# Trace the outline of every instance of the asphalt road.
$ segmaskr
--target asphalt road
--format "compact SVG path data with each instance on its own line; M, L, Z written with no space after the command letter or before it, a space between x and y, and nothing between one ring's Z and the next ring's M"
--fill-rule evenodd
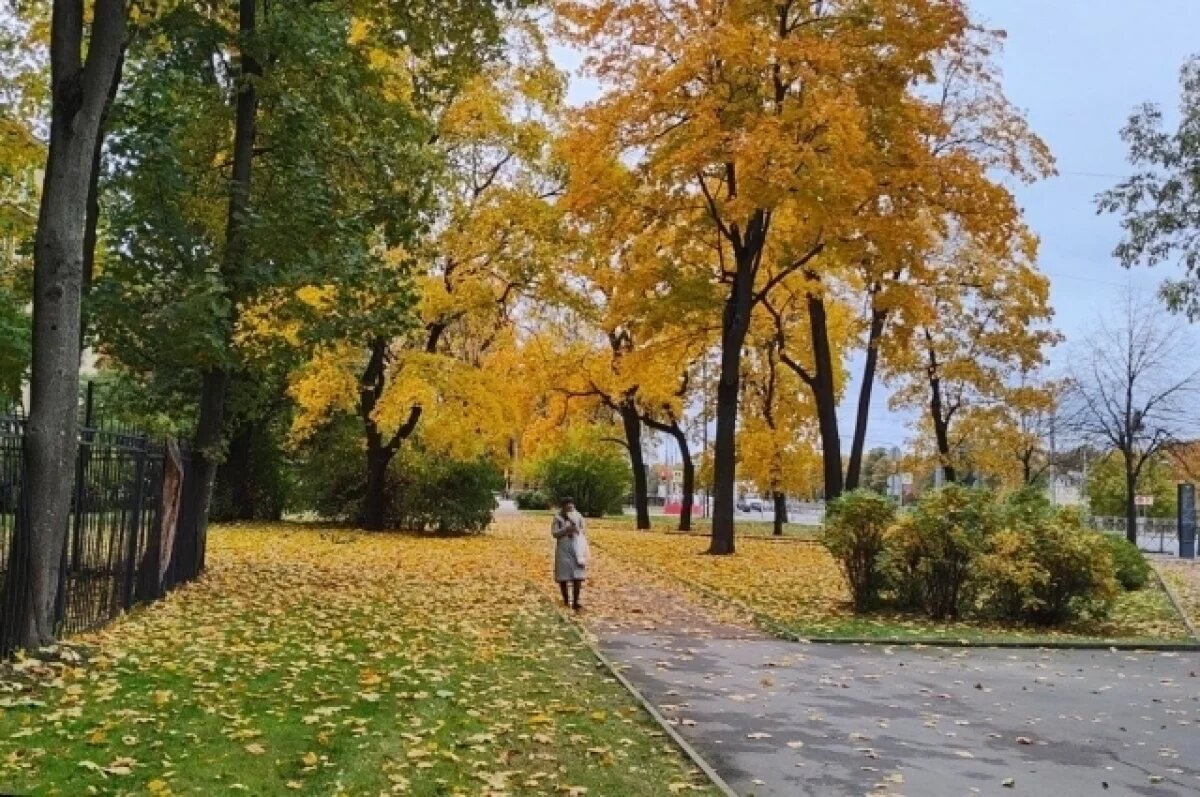
M1193 653L906 648L902 647L805 645L752 636L726 637L720 634L612 628L598 633L601 645L640 689L741 795L831 796L868 794L931 797L966 795L1200 795L1200 656Z

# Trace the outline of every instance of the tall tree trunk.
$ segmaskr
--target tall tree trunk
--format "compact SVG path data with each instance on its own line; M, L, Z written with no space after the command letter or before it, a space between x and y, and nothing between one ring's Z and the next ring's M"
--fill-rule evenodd
M220 323L223 355L227 355L232 339L238 304L245 292L243 285L247 244L247 218L250 207L251 180L258 102L254 79L262 75L261 66L253 55L244 48L257 27L256 12L257 0L239 0L239 28L241 47L233 148L233 159L226 224L225 249L222 266L225 295L229 303L228 317ZM184 517L192 526L186 531L196 550L191 577L203 570L209 510L217 467L223 457L222 449L226 398L231 377L228 363L218 363L207 368L203 374L199 413L193 445L191 484L185 491L190 497L184 501L193 514Z
M6 647L36 647L53 641L55 603L64 555L77 447L77 427L81 330L81 300L84 277L87 202L104 116L114 81L118 80L126 26L125 0L97 0L93 8L86 62L83 58L84 4L78 0L55 0L51 19L51 117L50 142L34 248L33 335L30 408L24 442L23 521L17 525L4 600L8 618L2 634Z
M1133 453L1123 450L1125 465L1125 491L1126 539L1135 546L1137 543L1137 508L1136 504L1137 474L1132 461Z
M206 548L207 523L217 467L223 458L223 425L225 400L229 379L229 372L223 368L212 368L203 372L197 425L194 433L190 468L184 486L183 511L181 515L181 525L186 547L183 553L181 578L185 581L197 575L204 569L204 552Z
M647 530L651 528L648 505L648 483L646 467L641 438L641 420L633 398L627 396L620 405L619 409L633 472L633 495L637 530Z
M258 488L255 457L257 424L250 421L243 421L237 424L229 440L228 455L217 469L215 493L224 497L228 502L224 515L216 519L248 521L265 518L257 504L261 494Z
M773 526L773 534L776 536L783 536L784 526L788 521L787 501L786 496L783 492L777 490L773 492L774 507Z
M692 518L695 495L695 467L686 433L675 423L673 433L681 453L682 471L682 501L678 531L690 531L692 527Z
M844 490L856 490L860 485L861 474L874 380L878 365L879 345L887 318L886 310L874 309L872 313L865 360L863 368L851 449L845 477Z
M100 133L96 138L93 154L92 171L89 182L85 223L81 296L81 321L80 325L81 353L89 322L87 311L87 300L94 278L96 249L98 241L98 230L100 214L100 195L99 186L102 162L104 139L107 131L108 113L117 96L125 59L125 47L122 46L110 86L106 104L101 118Z
M931 396L930 413L934 428L935 440L944 479L945 483L955 483L957 479L956 469L952 463L952 453L949 438L949 419L945 409L941 391L940 378L930 378Z
M720 367L716 401L716 426L713 451L714 493L710 554L726 555L735 553L735 531L734 526L736 463L736 433L740 389L742 352L749 326L753 303L754 271L759 251L739 251L734 283L723 310Z
M362 421L367 443L365 491L363 509L359 521L365 529L374 531L383 530L386 524L386 474L391 462L403 441L409 438L418 424L423 412L419 405L411 408L408 418L386 442L375 417L375 409L386 388L389 351L387 340L378 336L371 343L369 360L360 382L359 414ZM441 324L430 327L426 351L433 352L445 328Z
M814 359L814 372L810 383L817 412L818 428L822 444L822 453L825 500L832 500L841 495L844 490L841 447L837 416L837 401L832 350L829 340L827 312L822 298L810 294L807 301Z
M387 496L386 487L387 471L396 450L383 444L381 435L373 423L367 432L367 444L366 481L361 523L364 529L375 531L383 530L386 526L386 506Z

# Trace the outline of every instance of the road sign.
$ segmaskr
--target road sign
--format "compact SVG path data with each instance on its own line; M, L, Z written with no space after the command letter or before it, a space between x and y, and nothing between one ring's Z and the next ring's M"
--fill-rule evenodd
M1154 501L1154 497L1151 495L1136 495L1134 501L1136 506L1143 507L1148 507L1153 505Z

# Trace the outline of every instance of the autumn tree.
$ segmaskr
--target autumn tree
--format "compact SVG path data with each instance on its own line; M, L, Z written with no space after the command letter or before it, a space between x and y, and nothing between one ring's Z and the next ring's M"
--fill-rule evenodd
M742 420L739 430L738 471L741 480L754 482L761 495L769 496L773 505L774 535L782 535L787 518L787 497L811 491L819 484L820 462L816 445L816 428L809 399L793 372L781 362L779 340L770 326L759 323L761 340L754 340L754 333L744 361L744 388Z
M488 365L505 339L514 309L542 277L555 234L555 217L550 200L558 184L549 149L551 122L564 88L533 26L515 26L509 29L508 57L523 48L524 58L492 61L480 74L468 80L436 120L435 147L442 166L433 187L438 201L427 232L405 247L387 252L375 277L362 284L337 284L315 309L318 317L333 320L315 324L316 349L313 358L295 373L291 390L299 406L294 432L301 441L336 413L354 411L363 425L366 448L365 493L362 523L369 529L382 528L386 471L399 448L422 428L424 443L461 452L501 451L513 436L513 413L506 399L504 374ZM382 299L375 286L389 278L399 282L405 270L412 271L415 320L395 317L396 304Z
M968 241L951 241L931 272L929 284L914 286L927 315L918 321L911 346L892 355L888 366L897 381L892 406L923 408L931 427L941 470L947 483L957 481L955 424L971 429L995 406L1035 410L1045 406L1045 397L1029 384L1019 386L1019 378L1044 364L1047 349L1060 339L1050 327L1049 282L1034 266L1035 240L1025 233L1000 252L984 250ZM1001 421L1004 416L992 413L991 421Z
M1022 373L999 392L998 399L976 407L960 420L960 428L965 424L964 444L971 449L981 471L992 476L1004 487L1042 486L1064 462L1055 450L1055 437L1061 424L1059 412L1064 386L1060 380L1043 378L1035 371Z
M1070 428L1086 441L1117 451L1122 463L1127 539L1136 544L1136 493L1144 469L1173 445L1193 435L1196 423L1194 406L1200 383L1200 370L1190 364L1194 347L1185 326L1166 317L1153 305L1130 294L1125 296L1116 311L1101 317L1094 331L1086 338L1072 358L1066 416Z
M753 312L776 284L805 269L828 248L835 251L851 232L844 226L867 196L864 170L874 156L867 130L871 107L901 101L912 81L931 72L933 57L966 27L962 4L952 0L761 4L593 0L559 5L567 38L590 51L586 62L605 92L585 110L586 122L579 146L601 158L630 157L644 190L639 206L713 248L708 265L710 282L720 287L721 363L716 405L715 494L712 553L732 554L736 433L742 355Z
M672 243L673 231L657 225L644 227L644 216L636 205L636 177L619 162L600 162L572 145L568 135L563 157L570 173L569 188L561 202L570 242L562 266L542 297L551 307L546 323L571 327L577 343L559 351L554 389L573 400L595 399L619 417L633 472L633 494L637 528L649 529L647 466L643 451L643 433L646 428L671 438L681 453L683 476L683 506L679 528L689 529L696 480L685 416L695 388L694 366L711 341L703 313L709 302L680 289L679 260L682 254ZM692 256L705 256L701 247L691 247ZM554 313L566 313L565 319L554 319ZM677 290L662 290L669 283Z
M872 395L878 377L887 373L892 352L903 358L921 343L922 328L933 316L925 286L938 281L938 248L953 229L976 238L981 246L1004 252L1028 238L1011 192L992 175L1006 173L1027 181L1049 173L1053 167L1048 151L1004 97L992 60L1000 34L973 28L955 35L935 57L927 88L891 102L873 101L867 127L876 150L887 154L870 162L863 177L869 186L863 202L855 209L853 237L834 253L824 253L812 267L781 283L764 303L784 341L783 358L812 392L822 439L826 496L860 486ZM844 459L838 416L842 365L853 348L862 352L849 457ZM794 329L806 327L807 347L796 346Z

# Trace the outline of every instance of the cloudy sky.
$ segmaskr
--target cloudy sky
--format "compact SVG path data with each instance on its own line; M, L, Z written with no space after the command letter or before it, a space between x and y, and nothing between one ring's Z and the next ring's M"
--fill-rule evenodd
M1200 0L970 0L977 20L1008 32L1007 46L1000 61L1006 90L1013 103L1025 111L1033 127L1048 143L1057 159L1060 176L1029 187L1019 187L1018 194L1029 221L1042 239L1041 268L1051 278L1056 324L1069 341L1053 357L1059 363L1065 358L1071 342L1083 336L1098 314L1111 307L1125 288L1152 291L1172 269L1125 271L1110 256L1120 234L1117 217L1096 215L1093 197L1130 172L1119 132L1134 108L1145 102L1159 103L1171 113L1178 104L1178 70L1187 56L1200 52ZM888 413L886 396L878 393L868 437L870 445L901 445L907 436L905 418ZM573 83L572 99L583 102L595 93L586 80ZM562 53L562 65L568 69L577 60Z

